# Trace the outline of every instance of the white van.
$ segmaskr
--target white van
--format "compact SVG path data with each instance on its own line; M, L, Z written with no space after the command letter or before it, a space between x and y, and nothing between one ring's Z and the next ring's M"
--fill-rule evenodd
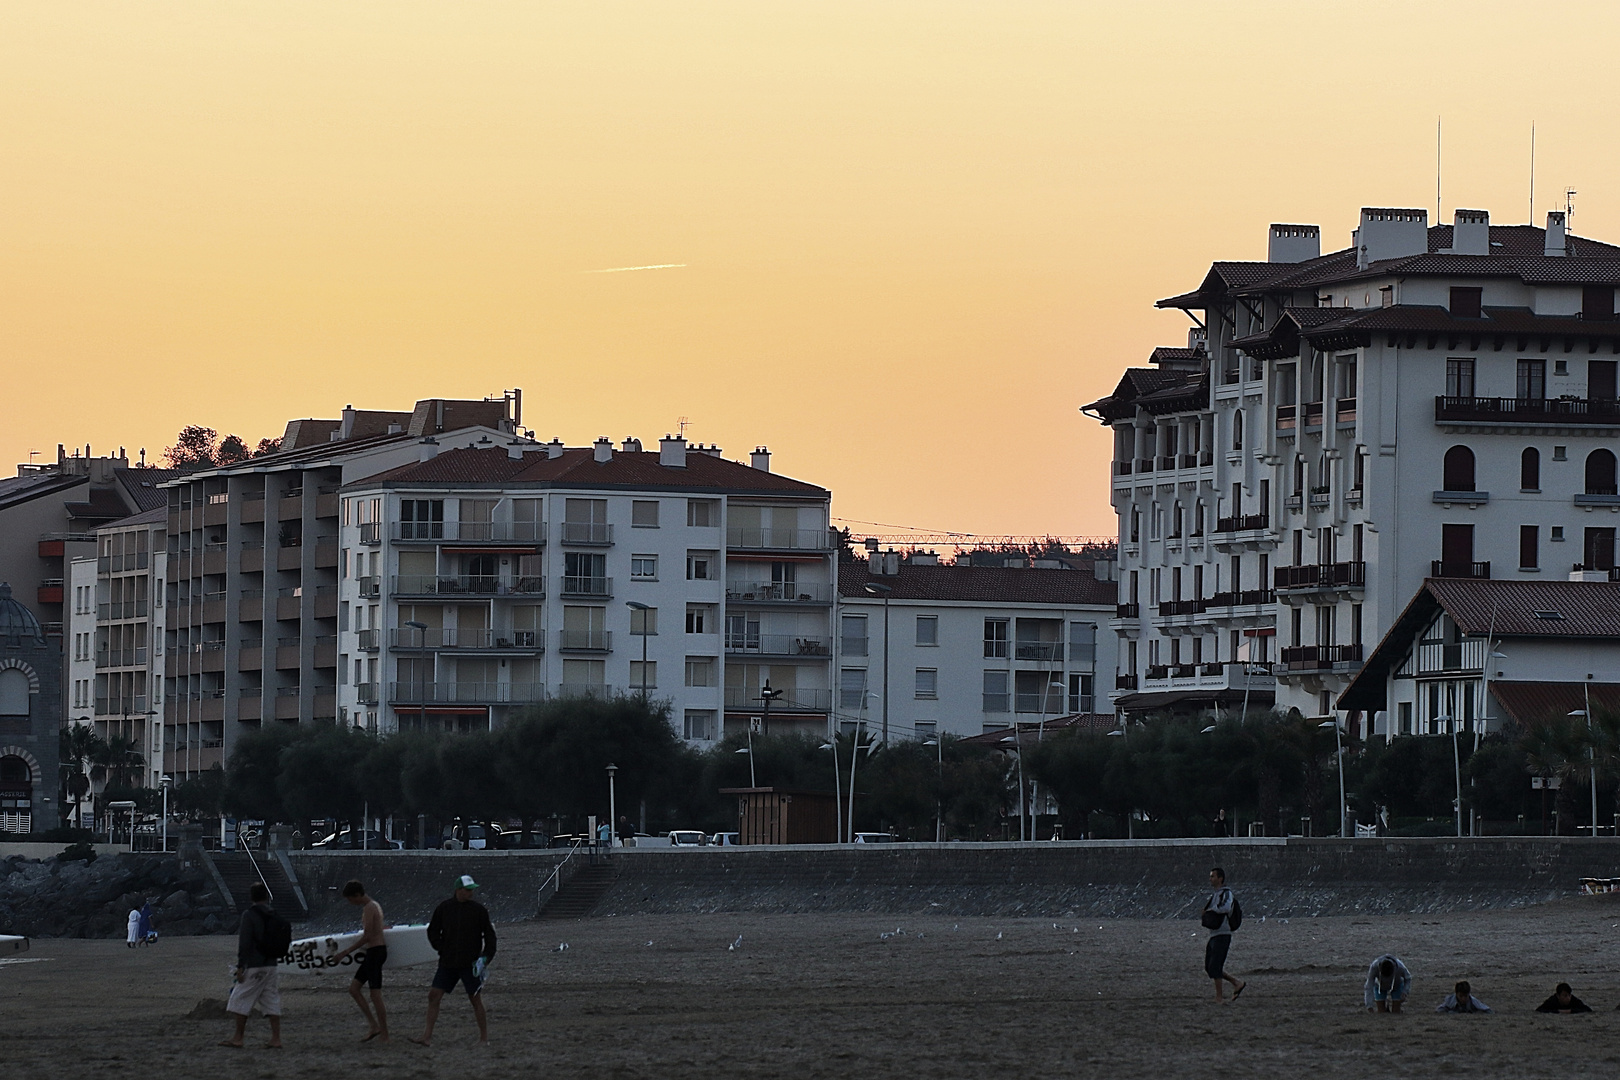
M688 847L705 846L707 842L706 834L698 830L673 830L667 834L670 846L675 847Z

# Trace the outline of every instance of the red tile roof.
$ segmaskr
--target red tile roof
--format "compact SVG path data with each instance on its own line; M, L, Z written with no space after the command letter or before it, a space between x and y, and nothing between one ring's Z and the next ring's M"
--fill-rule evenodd
M969 566L929 566L902 564L898 576L871 575L866 560L839 563L837 588L843 598L866 598L865 584L876 583L891 587L890 600L950 601L1004 605L1037 604L1079 607L1105 607L1111 610L1117 605L1118 587L1114 582L1099 581L1087 570Z
M1492 695L1501 705L1508 718L1525 727L1568 715L1572 711L1586 708L1589 693L1593 712L1600 710L1620 713L1620 684L1606 683L1515 681L1493 681L1490 687Z
M959 739L959 745L993 748L1013 745L1005 740L1020 738L1025 747L1043 737L1049 737L1063 731L1072 730L1103 732L1114 730L1120 725L1114 713L1080 713L1048 720L1043 723L1018 721L1016 733L1013 727L992 730Z
M688 448L685 468L662 466L659 453L614 451L610 461L596 462L593 449L565 449L558 458L550 458L543 446L525 443L520 458L509 457L506 445L445 449L429 460L392 469L345 485L345 491L385 486L459 487L529 485L541 488L568 488L656 490L664 489L743 493L823 499L830 497L827 489Z

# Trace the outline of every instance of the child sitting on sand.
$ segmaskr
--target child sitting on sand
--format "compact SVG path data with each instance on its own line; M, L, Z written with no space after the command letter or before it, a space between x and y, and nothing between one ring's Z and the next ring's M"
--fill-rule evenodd
M1364 988L1364 1003L1367 1009L1382 1013L1400 1013L1402 1005L1409 993L1411 981L1411 973L1400 959L1389 953L1374 960L1369 968Z
M1446 996L1436 1008L1435 1012L1456 1013L1488 1013L1492 1011L1489 1006L1471 994L1471 985L1467 980L1456 982L1454 992Z

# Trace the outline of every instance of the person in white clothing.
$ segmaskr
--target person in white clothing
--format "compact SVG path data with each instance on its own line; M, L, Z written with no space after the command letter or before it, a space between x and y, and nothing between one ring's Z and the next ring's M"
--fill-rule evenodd
M1204 907L1201 918L1204 926L1210 930L1210 936L1206 945L1205 968L1207 976L1213 980L1216 1003L1224 1003L1223 981L1231 984L1233 988L1232 1001L1236 1001L1246 987L1246 982L1238 980L1227 974L1224 969L1234 928L1231 924L1235 901L1231 890L1226 887L1224 869L1217 867L1210 870L1209 881L1214 891Z
M135 948L140 938L140 922L141 918L139 909L133 908L128 912L126 943L128 948Z
M1409 995L1412 977L1411 973L1403 962L1392 954L1386 954L1374 960L1369 967L1364 986L1364 1004L1367 1009L1381 1013L1400 1013L1404 1002Z

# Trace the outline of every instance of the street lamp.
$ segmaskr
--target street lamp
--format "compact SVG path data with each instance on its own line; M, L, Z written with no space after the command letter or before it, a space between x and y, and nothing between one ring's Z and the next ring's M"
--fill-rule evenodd
M1592 836L1596 839L1598 826L1597 821L1597 798L1595 774L1595 747L1589 745L1589 774L1591 793L1591 823ZM1592 724L1589 682L1583 684L1586 708L1570 711L1570 717L1580 716L1585 718L1590 733ZM1592 676L1590 674L1586 677L1590 680Z
M761 726L761 735L769 734L769 714L772 701L783 696L786 691L771 688L768 678L760 690L759 698L763 703Z
M609 832L609 851L615 846L616 836L616 802L615 775L618 767L611 762L605 767L609 783L610 797Z
M647 703L647 647L647 639L649 634L648 617L646 613L651 609L649 605L634 601L626 601L626 606L634 612L641 612L642 655L641 686L643 705ZM632 614L632 633L634 633L635 614Z
M889 733L889 602L893 587L875 582L868 582L862 587L868 594L882 598L884 615L883 622L884 629L883 658L882 728L882 742L887 745Z
M163 774L160 778L160 785L162 792L162 851L167 854L168 812L168 797L169 789L173 782L172 776Z
M753 753L751 745L751 732L750 734L750 745L746 747L740 748L735 752L738 754L748 755L750 772L750 788L758 787L755 772Z
M425 685L427 662L427 651L425 643L425 633L428 627L425 623L414 620L408 620L404 625L417 629L419 637L419 655L418 682L420 690L419 711L419 729L426 731L425 715L426 693Z
M1341 839L1346 836L1347 816L1347 800L1345 790L1343 746L1340 728L1336 715L1334 718L1319 724L1319 728L1332 727L1335 733L1336 754L1340 794L1341 825L1340 830ZM1460 783L1459 785L1459 806L1460 804Z
M924 745L933 745L937 748L938 778L938 786L936 798L936 843L943 843L942 829L943 825L942 814L943 774L943 735L937 735L932 739L924 741Z
M1003 737L1000 742L1004 744L1014 744L1012 748L1017 757L1018 766L1020 841L1026 841L1026 790L1021 749L1021 734L1015 721L1013 735Z
M825 750L832 750L834 759L835 795L835 818L837 819L835 833L835 843L841 843L843 838L841 777L837 755L836 733L831 736L827 742L821 744L819 748Z
M1450 727L1452 736L1454 753L1454 765L1456 789L1455 811L1454 816L1456 826L1455 833L1458 838L1462 837L1461 812L1460 753L1457 739L1458 725L1453 716L1449 715L1442 715L1434 717L1435 722L1444 723Z

